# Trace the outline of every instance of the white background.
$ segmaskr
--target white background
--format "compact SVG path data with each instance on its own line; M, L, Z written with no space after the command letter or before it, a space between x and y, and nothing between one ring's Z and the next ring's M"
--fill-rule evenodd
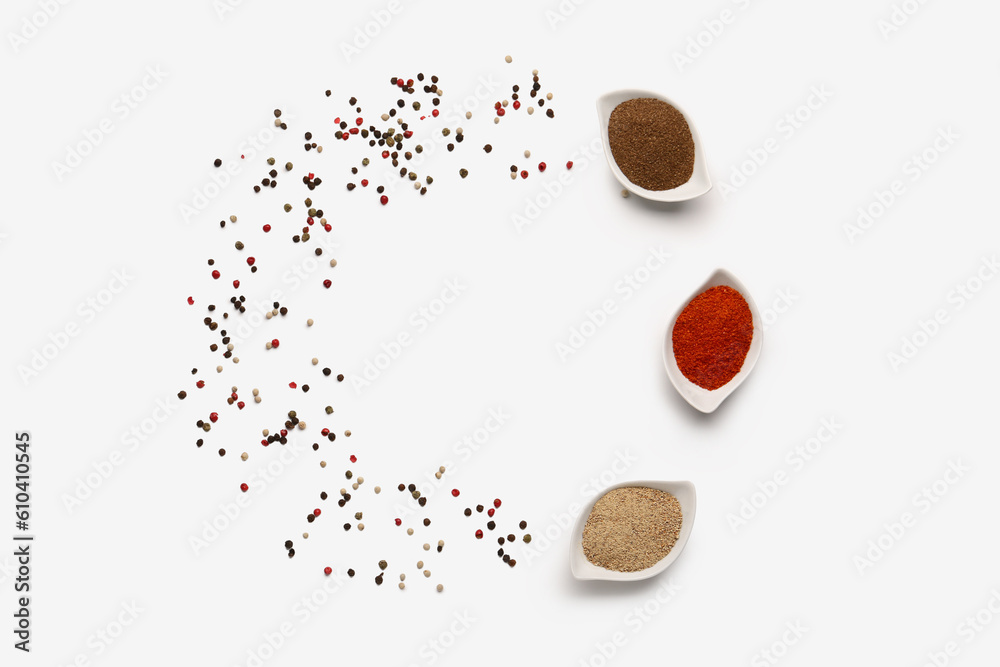
M211 2L69 2L23 43L11 43L40 5L20 0L4 3L0 260L4 300L1 489L4 541L13 533L13 432L33 432L33 654L12 650L12 557L2 558L3 664L252 664L267 636L288 622L294 633L262 664L651 664L771 664L761 655L795 622L809 630L792 647L777 646L781 665L922 664L955 641L951 664L983 665L1000 653L1000 619L970 637L958 628L1000 591L1000 541L996 529L997 280L958 306L957 292L1000 247L994 212L998 106L995 2L927 3L886 39L877 24L893 14L889 1L702 3L584 2L552 26L556 3L409 1L350 63L341 50L385 3L245 2L220 16ZM694 532L681 559L659 578L630 586L575 582L568 572L569 539L556 518L595 493L586 486L626 453L635 460L615 479L691 479L700 499ZM682 402L665 377L660 350L670 315L717 266L736 273L765 312L784 293L792 303L772 320L754 375L715 413L704 417ZM363 144L335 144L332 121L356 94L370 120L397 99L388 79L438 73L447 110L473 96L480 77L499 83L464 128L468 140L450 155L439 148L418 171L437 179L424 198L402 187L381 207L372 191L343 189ZM633 86L655 89L680 103L701 132L716 188L687 205L661 206L622 196L602 157L579 152L598 136L593 101L605 91ZM239 495L238 484L282 452L258 445L260 428L274 428L291 408L311 425L298 437L308 446L323 425L354 434L294 459L208 547L196 552L189 541ZM203 307L227 302L236 276L249 302L280 288L289 316L261 327L217 376ZM307 170L325 180L312 195L333 225L338 267L321 266L297 290L285 276L312 251L288 240L301 223ZM466 287L461 296L361 393L318 372L358 374L453 278ZM511 571L460 509L500 496L502 530L526 518L541 548ZM454 469L427 507L435 523L410 538L390 524L399 493L372 495L370 486L419 480L449 460ZM187 224L180 209L211 181L213 158L237 162L248 138L269 127L275 106L284 110L290 128L241 165L242 173ZM349 509L365 511L368 531L344 533L331 499L307 542L299 537L321 490L337 492L349 453L367 482ZM487 108L518 82L526 90L537 67L557 118L511 113L496 127ZM619 308L578 352L562 360L556 349L608 297ZM906 190L866 232L849 240L844 228L898 178ZM727 517L780 470L789 480L737 531ZM52 168L107 117L114 130L61 180ZM299 601L323 589L323 566L360 572L306 618ZM614 286L644 263L652 246L672 256L629 300ZM832 417L843 428L800 470L785 458ZM959 137L916 182L903 168L949 127ZM894 369L889 359L941 308L948 319L908 362ZM720 186L770 137L779 148L729 197ZM454 447L483 425L493 408L510 417L468 461ZM969 468L927 512L913 498L943 476L952 461ZM33 376L18 370L70 323L80 331ZM253 196L268 154L297 165L275 190ZM141 84L147 66L167 74L125 118L114 101ZM674 60L726 8L732 21L682 68ZM806 103L814 86L833 93L790 137L778 124ZM129 285L92 319L81 307L124 269ZM123 461L78 505L65 502L117 450ZM95 638L132 602L143 611L108 647ZM261 389L265 401L239 412L223 403L230 385ZM550 168L513 183L506 172L527 148ZM418 577L419 543L440 538L448 547L425 558L434 577ZM554 201L538 197L573 158L572 181ZM200 450L195 422L215 409L222 417ZM917 522L895 541L881 534L906 511ZM891 547L869 568L857 564L879 537ZM547 204L531 224L517 229L528 200ZM449 635L455 613L476 619L459 637ZM134 449L122 438L144 424L152 433ZM301 150L307 129L326 147L322 155ZM372 583L379 558L391 561L386 586ZM599 652L620 631L626 640L608 661ZM156 401L173 399L174 413L156 424ZM654 601L666 581L680 586L667 604ZM399 179L376 160L371 181ZM261 268L252 280L242 259L249 252ZM294 379L314 387L308 395L286 388ZM445 123L424 121L414 142ZM294 538L298 555L289 561L281 543ZM634 608L656 612L636 624ZM209 256L224 279L210 279Z

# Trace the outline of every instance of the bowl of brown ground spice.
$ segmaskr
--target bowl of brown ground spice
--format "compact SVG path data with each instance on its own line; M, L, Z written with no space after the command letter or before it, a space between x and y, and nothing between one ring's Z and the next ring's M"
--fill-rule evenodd
M570 558L571 572L577 580L637 581L659 575L677 559L687 543L693 527L696 508L695 486L689 481L632 481L611 486L585 508L578 518L574 528Z
M641 197L660 202L677 202L692 199L708 192L712 185L699 135L689 117L675 104L664 96L649 91L637 89L625 89L605 94L596 101L605 154L613 174L627 190Z
M746 288L734 275L723 269L717 269L677 310L666 332L663 354L667 375L677 391L692 407L704 413L712 413L749 376L758 360L762 349L763 325L761 314Z

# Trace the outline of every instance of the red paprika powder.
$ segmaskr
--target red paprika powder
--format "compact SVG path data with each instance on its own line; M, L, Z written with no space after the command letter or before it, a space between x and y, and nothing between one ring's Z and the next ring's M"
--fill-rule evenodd
M737 290L725 285L710 288L693 298L677 318L672 335L673 352L679 369L689 381L707 390L715 390L731 381L740 370L748 353L753 335L752 314L746 301Z

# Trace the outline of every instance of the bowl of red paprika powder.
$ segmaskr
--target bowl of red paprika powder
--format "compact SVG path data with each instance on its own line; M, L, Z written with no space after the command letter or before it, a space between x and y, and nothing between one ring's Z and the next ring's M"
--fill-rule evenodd
M688 403L701 412L712 413L748 377L760 356L763 328L760 314L747 289L735 276L723 269L718 269L709 278L677 312L668 328L663 351L667 374L675 388Z

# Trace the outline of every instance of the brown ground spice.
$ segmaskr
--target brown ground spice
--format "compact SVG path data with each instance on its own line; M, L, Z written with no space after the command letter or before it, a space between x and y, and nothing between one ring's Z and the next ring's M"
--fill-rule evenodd
M608 133L611 152L616 163L626 177L633 183L648 190L657 191L674 189L690 180L693 172L695 150L693 137L685 117L673 106L665 102L651 98L634 98L618 105L610 115Z
M583 548L588 561L600 567L620 572L634 572L646 569L657 563L671 551L678 538L682 522L682 513L679 501L671 493L646 487L625 487L610 491L597 501L586 522L583 533Z

